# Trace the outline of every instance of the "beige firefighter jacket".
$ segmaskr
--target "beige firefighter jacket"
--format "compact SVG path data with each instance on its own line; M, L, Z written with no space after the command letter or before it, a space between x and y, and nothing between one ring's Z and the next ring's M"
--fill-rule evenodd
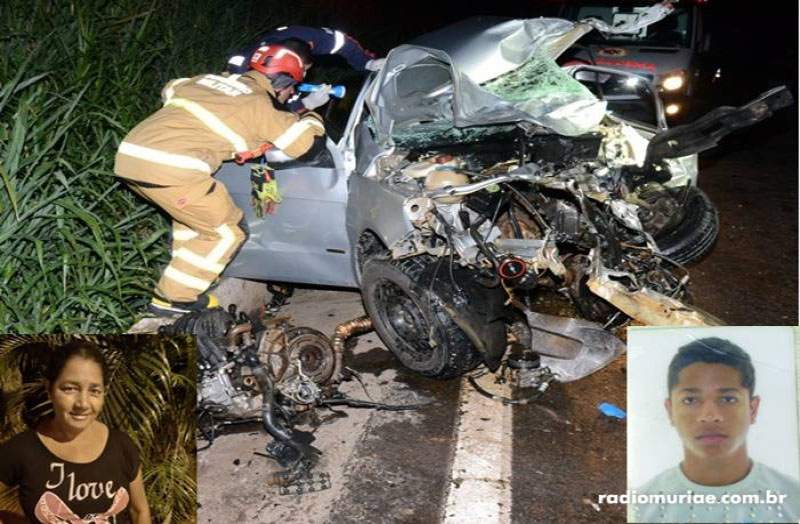
M162 91L163 107L132 129L120 145L116 159L115 173L126 178L164 183L165 175L176 178L172 182L179 184L190 181L191 173L201 172L209 175L214 173L223 161L232 159L238 153L256 150L265 143L270 143L292 157L300 156L312 146L314 137L324 135L322 120L316 113L307 113L301 116L274 108L273 102L275 93L269 80L259 72L251 71L242 75L221 76L210 74L174 80L168 83Z

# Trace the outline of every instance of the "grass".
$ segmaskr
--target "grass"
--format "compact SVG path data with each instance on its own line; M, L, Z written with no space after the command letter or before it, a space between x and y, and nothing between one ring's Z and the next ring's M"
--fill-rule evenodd
M159 107L159 90L169 79L222 70L227 56L267 28L303 14L276 11L272 16L251 17L249 2L129 1L48 1L26 2L11 0L0 3L0 200L0 333L119 332L130 326L149 299L152 288L168 258L168 222L160 212L131 193L112 175L116 146L133 126Z

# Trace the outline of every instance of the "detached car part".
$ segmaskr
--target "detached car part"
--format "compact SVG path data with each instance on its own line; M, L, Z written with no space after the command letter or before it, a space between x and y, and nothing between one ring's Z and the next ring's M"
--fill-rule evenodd
M267 325L255 330L250 319L242 313L237 320L234 307L230 312L218 309L184 315L173 324L162 328L164 332L194 334L198 341L198 417L200 430L211 444L218 427L243 422L260 421L266 430L275 440L267 449L283 467L308 469L315 463L320 451L310 445L310 440L292 430L294 418L310 409L322 396L336 368L336 356L326 335L312 329L292 327L283 319L268 320Z
M332 343L323 333L307 327L294 327L284 318L252 319L232 306L228 311L219 308L187 314L159 330L165 333L195 335L197 339L198 431L211 446L218 431L224 427L259 421L273 440L266 447L267 455L287 470L276 473L271 481L284 494L298 494L330 487L330 479L325 473L311 473L322 452L310 444L315 440L312 433L297 430L295 426L303 417L316 424L315 409L322 406L346 405L350 407L400 411L419 409L418 405L392 405L349 398L336 391L343 374L342 360L345 342L349 337L372 329L370 321L364 317L346 322L337 327Z

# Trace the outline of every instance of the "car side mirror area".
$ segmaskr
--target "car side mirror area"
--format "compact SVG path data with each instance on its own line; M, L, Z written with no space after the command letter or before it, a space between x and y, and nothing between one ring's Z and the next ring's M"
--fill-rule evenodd
M271 151L267 154L267 163L276 170L280 170L298 167L334 167L334 163L333 156L327 148L327 138L324 134L323 136L315 136L313 143L308 151L296 158L291 158L283 153L275 154Z

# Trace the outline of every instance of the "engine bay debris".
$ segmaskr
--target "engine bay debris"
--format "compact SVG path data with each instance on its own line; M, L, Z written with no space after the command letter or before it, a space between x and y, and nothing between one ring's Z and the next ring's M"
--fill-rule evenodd
M330 477L324 473L311 473L323 452L313 446L315 430L325 422L318 413L319 409L340 405L351 407L398 411L419 409L419 405L394 405L346 397L336 387L353 374L342 365L345 343L349 337L372 328L369 320L362 317L339 325L332 340L313 328L292 326L288 317L263 316L255 319L231 306L227 311L220 308L183 315L171 324L162 326L159 332L173 334L192 334L197 337L198 401L197 410L199 439L207 443L202 449L209 448L223 428L245 424L260 423L273 439L261 455L274 460L284 469L273 476L270 483L279 488L281 494L301 494L330 488ZM300 431L296 426L302 423L311 426L312 431Z

